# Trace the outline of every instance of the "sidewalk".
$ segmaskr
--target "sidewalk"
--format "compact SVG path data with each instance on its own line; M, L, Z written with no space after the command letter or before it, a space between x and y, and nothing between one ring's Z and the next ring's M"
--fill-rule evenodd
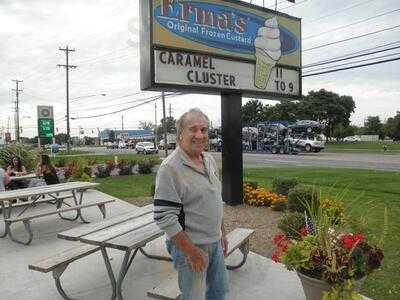
M0 299L31 300L56 300L62 298L57 292L51 273L45 274L28 270L28 264L36 261L46 256L74 246L74 242L62 240L56 237L57 233L77 226L81 223L61 220L56 216L41 218L32 222L34 237L32 244L28 246L17 244L6 238L0 239ZM228 300L256 299L305 300L301 284L296 274L285 269L283 265L275 263L269 259L251 252L248 257L246 264L238 270L229 271L230 291ZM100 251L68 265L69 266L61 278L65 290L70 297L85 300L99 300L111 298L110 285L105 266ZM124 299L155 299L147 297L147 291L159 284L172 269L171 263L149 259L138 253L126 276L123 287ZM107 206L107 217L121 214L132 208L132 205L120 200ZM146 247L149 253L160 254L165 250L162 237ZM110 252L112 266L117 274L123 257L120 251ZM96 207L84 211L89 220L94 222L101 219L101 214ZM89 191L87 197L111 197L96 191ZM24 234L23 224L15 224L14 229L17 234ZM240 254L234 253L228 259L233 263L240 260ZM0 230L4 229L1 223Z

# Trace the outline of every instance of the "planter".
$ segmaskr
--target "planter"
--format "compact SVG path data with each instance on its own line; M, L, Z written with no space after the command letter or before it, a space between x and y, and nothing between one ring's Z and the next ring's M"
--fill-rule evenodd
M307 300L321 300L323 297L324 290L325 291L329 292L332 288L329 284L322 280L312 278L298 271L296 272L299 277L303 287L304 293L306 297ZM353 290L358 291L361 287L366 278L366 276L364 276L364 277L356 281L354 281L354 286Z

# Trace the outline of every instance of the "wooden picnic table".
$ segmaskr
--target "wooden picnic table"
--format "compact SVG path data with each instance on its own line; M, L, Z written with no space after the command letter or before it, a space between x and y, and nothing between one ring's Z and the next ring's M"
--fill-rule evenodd
M136 255L139 249L146 257L164 260L170 260L170 258L148 254L142 249L146 244L164 234L155 223L153 219L153 206L149 205L139 209L96 223L87 225L83 225L78 227L58 234L59 238L75 241L79 241L84 244L93 245L100 247L102 254L108 273L112 288L112 294L111 299L123 299L122 292L122 284L126 274ZM124 252L124 258L119 273L117 281L111 266L109 257L107 253L107 249L116 249Z
M31 173L29 174L18 176L10 176L11 181L13 181L28 180L33 179L38 177L35 173Z
M45 186L40 186L22 189L0 192L0 199L1 211L5 225L4 233L0 235L0 237L6 237L8 234L13 241L27 245L32 241L33 235L30 225L30 220L36 218L42 217L54 214L58 214L63 219L74 221L79 218L85 223L89 223L82 217L81 209L97 205L105 218L105 209L104 204L115 200L97 201L93 203L83 204L83 195L85 191L98 185L98 183L84 182L68 182L64 183ZM10 227L12 224L19 221L23 222L29 235L28 242L23 242L13 237ZM40 203L48 203L55 204L56 208L54 211L44 212L29 212L27 211L36 206ZM75 218L66 217L61 214L69 211L77 211ZM13 211L19 206L23 209L16 215L12 215ZM29 201L13 204L17 199L32 199ZM73 205L64 201L72 198ZM63 204L65 207L61 208Z

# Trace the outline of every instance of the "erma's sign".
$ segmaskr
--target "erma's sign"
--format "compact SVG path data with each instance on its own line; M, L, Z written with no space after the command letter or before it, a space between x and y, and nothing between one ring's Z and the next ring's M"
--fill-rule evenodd
M234 90L249 96L298 98L301 94L301 82L300 71L301 65L300 20L287 15L264 9L244 2L224 0L220 1L210 0L187 1L175 0L141 0L141 89L164 90L190 89L199 92L219 92L223 90Z

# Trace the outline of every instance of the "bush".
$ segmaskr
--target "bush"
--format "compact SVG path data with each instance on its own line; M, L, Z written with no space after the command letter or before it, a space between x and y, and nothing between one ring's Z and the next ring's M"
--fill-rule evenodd
M138 164L138 170L139 174L151 174L152 172L152 168L154 167L155 163L153 160L146 159L141 161Z
M60 168L65 167L67 164L67 162L65 158L62 157L60 158L59 159L55 161L54 166Z
M300 239L300 236L298 232L305 226L305 216L303 213L297 212L286 212L278 222L278 227L287 237L296 239Z
M18 143L16 144L12 144L2 148L0 148L0 166L6 169L10 162L13 157L17 156L21 159L22 163L28 171L32 171L35 167L37 162L37 151L29 149L23 145Z
M288 209L292 211L303 212L305 211L307 206L312 206L319 205L319 196L313 187L300 184L290 190L288 197Z
M105 178L110 176L111 169L106 166L102 165L99 165L98 168L98 172L97 177L100 178Z
M118 167L120 170L119 175L131 175L132 173L132 167L131 162L130 162L126 160L122 160L118 163Z
M272 182L272 191L278 194L285 195L287 196L289 194L289 190L293 188L297 185L299 184L297 178L285 178L275 177Z
M279 199L277 200L272 202L271 205L271 209L275 211L282 211L286 210L287 206L287 199Z

